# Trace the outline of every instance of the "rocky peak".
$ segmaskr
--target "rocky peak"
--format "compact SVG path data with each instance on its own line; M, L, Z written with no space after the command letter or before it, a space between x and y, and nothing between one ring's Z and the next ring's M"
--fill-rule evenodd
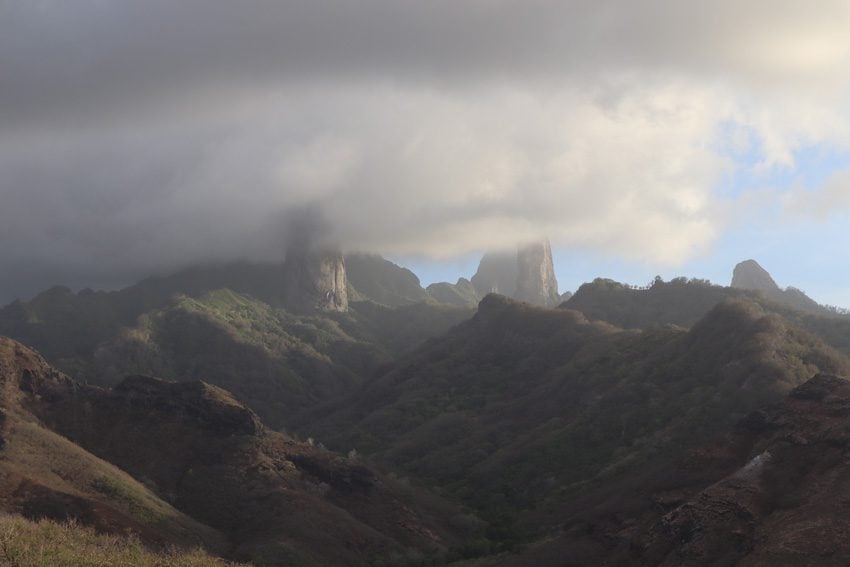
M490 293L496 293L513 298L516 289L518 267L516 255L509 252L488 252L482 257L477 270L470 280L477 294L482 298Z
M337 250L313 250L298 248L290 248L285 263L285 302L288 308L298 312L327 311L335 311L344 312L348 310L347 281L345 263L342 253Z
M500 252L490 252L483 256L475 275L470 279L479 297L483 297L490 293L496 293L539 306L550 307L557 305L560 301L550 245L548 240L518 246L516 253Z
M516 299L537 305L551 307L558 304L560 298L557 281L555 276L551 248L548 240L519 247L517 254L517 282L515 295Z
M746 260L736 265L733 272L731 287L736 288L762 291L768 293L780 291L779 287L767 271L763 268L754 260Z

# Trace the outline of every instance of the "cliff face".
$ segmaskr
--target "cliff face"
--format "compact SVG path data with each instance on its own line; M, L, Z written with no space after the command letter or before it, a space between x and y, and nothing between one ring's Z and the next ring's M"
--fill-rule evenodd
M550 244L546 241L523 246L517 251L517 283L514 298L536 305L551 307L557 305L560 299L557 282L554 272L554 268Z
M754 260L746 260L736 265L733 272L731 287L742 289L758 290L768 293L781 291L779 287L767 271L763 268Z
M308 251L297 249L290 249L285 262L285 305L294 312L333 311L344 312L348 310L347 278L344 259L340 251Z
M517 259L515 254L504 252L489 252L482 257L477 270L470 280L479 297L483 297L490 293L498 293L512 298L516 290L517 276Z
M802 291L794 287L780 288L768 272L761 267L755 260L746 260L736 265L733 272L731 287L742 289L760 291L768 298L802 311L819 314L829 314L830 312L821 306Z
M551 307L557 305L560 301L557 282L555 276L550 244L547 240L518 247L516 254L499 252L485 254L480 263L478 270L471 280L477 294L482 298L489 293L496 293L538 306Z

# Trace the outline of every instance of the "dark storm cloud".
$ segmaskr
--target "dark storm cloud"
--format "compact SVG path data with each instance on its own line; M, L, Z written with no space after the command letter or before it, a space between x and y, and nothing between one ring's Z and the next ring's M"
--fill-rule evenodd
M224 83L239 85L275 82L296 83L303 80L390 79L449 85L480 80L554 79L575 73L634 69L643 67L769 74L773 46L768 43L781 34L793 47L794 33L807 24L827 41L846 20L824 17L842 12L841 3L757 2L604 1L486 0L322 0L245 0L238 2L195 0L148 0L140 2L89 0L5 0L0 7L0 112L5 123L80 112L127 111L151 98L167 98L182 90L199 91Z
M847 139L832 94L842 91L848 54L848 9L844 2L747 2L475 0L221 0L0 0L0 301L55 283L112 285L195 262L244 258L275 260L282 256L293 211L313 210L332 239L348 247L443 257L498 246L545 231L554 241L664 262L677 262L708 245L720 230L710 186L730 165L726 148L717 149L719 123L724 134L744 132L762 146L765 163L787 163L799 141ZM761 100L764 86L777 96Z

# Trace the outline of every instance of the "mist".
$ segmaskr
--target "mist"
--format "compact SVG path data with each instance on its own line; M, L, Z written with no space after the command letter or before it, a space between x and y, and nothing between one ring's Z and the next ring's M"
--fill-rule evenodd
M660 266L678 266L706 254L740 219L802 199L765 181L729 192L723 181L742 172L794 171L799 148L823 145L841 153L850 149L850 119L847 106L850 11L844 2L793 3L717 2L691 9L678 2L366 1L131 2L3 0L0 11L0 301L27 296L49 285L113 287L192 264L240 259L280 261L293 234L291 220L310 210L310 236L346 249L447 260L547 235L552 244ZM845 174L821 187L808 187L803 198L818 215L847 209Z

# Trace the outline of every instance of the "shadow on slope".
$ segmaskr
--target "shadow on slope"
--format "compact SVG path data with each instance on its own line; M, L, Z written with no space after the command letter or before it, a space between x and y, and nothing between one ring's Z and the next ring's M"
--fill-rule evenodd
M667 463L757 407L774 401L818 372L845 372L850 363L816 338L755 304L737 301L721 303L690 331L670 326L626 332L605 323L591 322L575 310L540 310L492 294L483 300L475 317L396 363L390 370L332 408L325 407L319 421L304 428L334 447L351 447L389 463L479 510L495 526L491 534L509 544L532 537L542 526L557 525L576 512L577 499L595 485L610 486L642 470Z
M66 481L90 486L104 496L99 502L149 518L147 523L173 538L186 526L200 526L199 521L226 535L232 547L228 555L241 560L254 560L269 564L359 564L378 561L400 564L413 559L444 561L481 534L481 522L443 501L391 479L357 460L297 441L264 427L257 416L222 389L200 382L170 383L142 376L131 377L109 390L78 384L54 370L30 350L7 339L2 339L5 407L14 408L21 420L16 419L3 449L7 461L17 466L27 457L11 450L24 422L36 427L41 439L48 438L85 457L63 473ZM50 463L61 455L52 444L30 445L35 471L57 471ZM119 471L105 460L132 474L104 477L96 467ZM104 516L90 518L70 507L70 514L97 524ZM68 500L55 505L68 513ZM31 515L45 515L44 508ZM144 498L152 503L143 509ZM144 538L150 531L138 530Z

